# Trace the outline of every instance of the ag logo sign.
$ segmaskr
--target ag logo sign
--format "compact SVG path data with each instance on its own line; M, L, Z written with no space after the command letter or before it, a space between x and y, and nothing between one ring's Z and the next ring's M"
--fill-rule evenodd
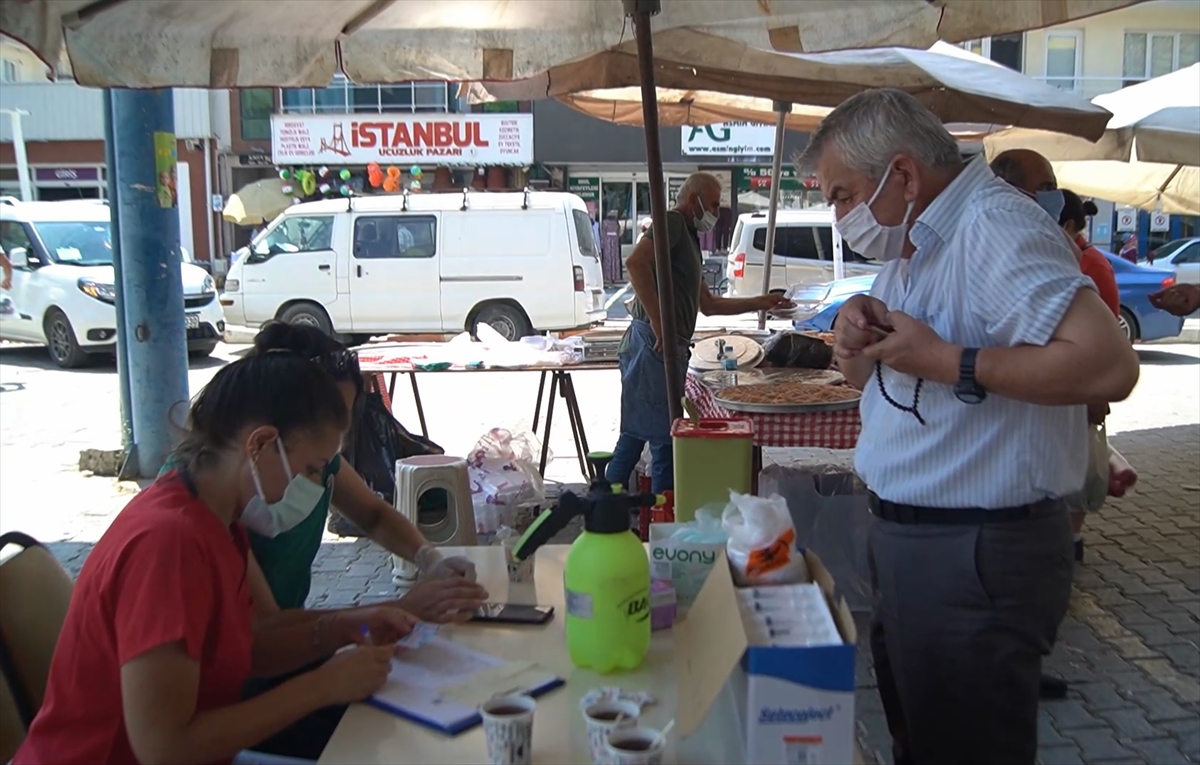
M685 126L681 127L681 149L684 156L773 156L774 134L776 130L773 126L747 122L727 122L697 127Z

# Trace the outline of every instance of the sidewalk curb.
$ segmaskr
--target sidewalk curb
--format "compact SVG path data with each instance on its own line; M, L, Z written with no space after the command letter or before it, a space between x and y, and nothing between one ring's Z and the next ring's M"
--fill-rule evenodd
M253 344L257 331L247 327L238 326L227 324L225 330L223 341L227 344L238 345L248 345Z

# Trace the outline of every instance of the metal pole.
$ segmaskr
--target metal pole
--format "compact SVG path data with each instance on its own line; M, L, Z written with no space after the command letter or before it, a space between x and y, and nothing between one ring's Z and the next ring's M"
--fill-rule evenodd
M128 472L135 441L130 391L130 377L128 344L125 333L125 307L124 290L122 286L123 274L119 208L117 203L116 158L114 131L112 93L111 89L104 89L104 114L107 196L111 217L110 237L114 270L117 366L119 384L122 443L126 463L122 470L122 478Z
M13 146L17 170L21 200L25 202L33 201L33 197L25 143L23 135L22 118L30 113L18 109L2 110L9 115Z
M792 110L792 102L775 101L772 106L778 114L775 137L767 224L766 245L764 255L762 294L768 294L770 290L778 205L781 181L782 158L787 116ZM765 329L766 319L766 312L760 311L758 315L758 329Z
M682 402L684 388L679 361L679 340L676 330L669 249L669 236L666 219L667 207L660 139L650 18L661 11L660 0L623 0L625 15L633 18L641 83L641 93L655 253L656 278L660 313L661 339L670 416L672 421L683 417Z
M145 479L156 475L173 445L169 414L175 404L188 401L188 373L175 174L177 159L172 90L111 90L114 165L110 170L115 176L117 188L115 214L118 219L123 271L120 289L124 289L125 337L129 365L130 395L138 474Z

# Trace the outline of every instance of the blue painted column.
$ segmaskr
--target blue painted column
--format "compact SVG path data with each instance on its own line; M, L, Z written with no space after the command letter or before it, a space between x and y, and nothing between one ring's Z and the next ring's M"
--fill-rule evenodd
M128 353L128 347L124 332L124 290L120 287L123 273L120 240L120 224L117 205L116 157L114 143L112 90L107 88L104 92L104 103L107 197L112 212L110 237L114 272L115 296L117 366L119 382L122 444L127 463L122 469L122 479L137 466L129 463L135 441L133 431Z
M124 336L117 341L125 343L137 473L144 478L155 477L174 443L169 417L173 405L188 399L188 371L175 173L176 151L172 90L111 90L113 163L109 170L116 178L116 198L112 203L122 262L121 282Z

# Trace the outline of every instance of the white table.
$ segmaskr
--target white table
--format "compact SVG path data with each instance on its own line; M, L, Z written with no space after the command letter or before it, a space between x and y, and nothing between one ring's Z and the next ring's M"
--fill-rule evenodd
M539 697L534 726L533 762L548 764L589 763L585 726L579 708L579 699L592 689L611 685L652 694L659 703L646 709L641 720L647 726L661 729L674 718L677 686L672 652L673 644L671 630L657 631L643 665L635 672L603 675L573 667L568 656L564 632L563 568L568 546L552 545L537 551L534 583L509 584L501 547L444 548L446 555L466 555L476 563L480 580L488 589L493 601L555 606L555 617L543 626L484 626L469 624L443 628L443 634L463 644L509 660L532 660L566 680L566 685ZM351 705L318 762L323 763L418 765L487 763L484 735L481 726L452 738L367 705ZM667 763L735 763L743 761L740 726L732 694L727 687L715 704L702 728L682 741L672 732L665 757Z

